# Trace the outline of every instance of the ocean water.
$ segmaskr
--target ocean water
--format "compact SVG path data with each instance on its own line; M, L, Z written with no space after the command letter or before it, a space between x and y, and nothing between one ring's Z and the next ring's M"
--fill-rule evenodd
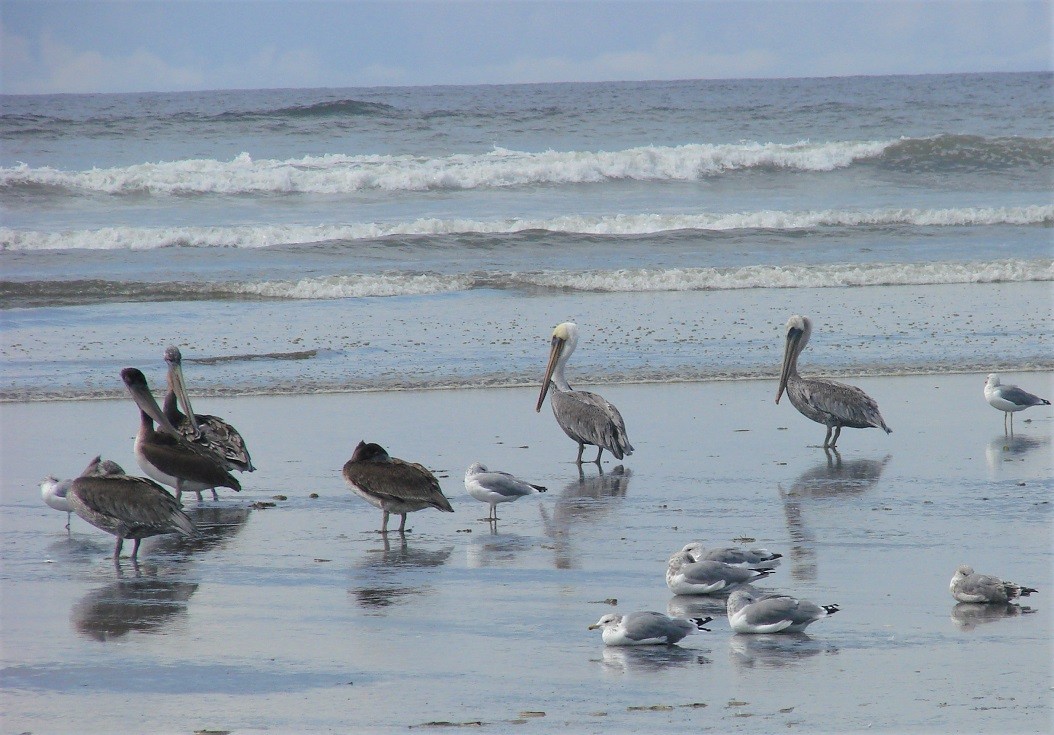
M812 315L817 331L802 361L802 371L855 375L1054 368L1052 75L1022 74L406 88L270 90L165 94L0 96L0 400L119 396L119 368L136 364L160 382L164 345L181 345L194 394L270 393L531 384L541 378L551 326L568 318L580 322L584 339L569 371L581 382L671 381L772 376L779 366L783 322L794 312Z

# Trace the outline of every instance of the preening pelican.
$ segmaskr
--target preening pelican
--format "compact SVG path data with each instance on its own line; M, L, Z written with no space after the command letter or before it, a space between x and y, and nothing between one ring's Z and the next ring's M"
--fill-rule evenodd
M585 445L598 446L598 453L595 461L599 466L602 452L605 448L620 460L634 452L628 438L624 421L616 407L597 394L586 391L576 391L571 388L564 374L565 365L577 346L578 338L578 326L571 322L564 322L554 329L551 342L551 352L536 407L539 412L547 394L552 387L551 404L555 418L567 436L578 443L579 449L576 462L581 465Z
M1009 433L1013 434L1013 413L1037 405L1051 405L1049 401L1027 392L1013 385L1002 385L998 374L988 374L984 390L984 394L988 403L995 408L1004 412L1004 430L1007 434L1007 416L1010 417Z
M350 488L368 502L383 511L382 533L387 533L387 526L390 513L401 514L400 533L404 533L407 513L431 507L448 512L454 512L448 500L442 493L437 478L423 466L392 457L378 444L360 441L351 458L343 467L343 475Z
M183 512L178 501L159 485L147 478L127 476L116 463L102 462L97 457L81 476L73 480L67 497L73 512L92 525L117 537L113 558L118 559L125 539L135 540L131 558L136 561L141 539L156 535L176 532L186 536L195 536L197 530L190 518Z
M797 370L797 359L808 342L812 329L811 319L794 314L787 322L785 352L776 399L777 405L785 389L792 404L806 417L827 427L823 448L834 448L839 437L842 427L861 428L881 428L888 434L891 430L885 423L879 411L877 403L859 388L828 379L801 378Z
M227 470L254 471L250 456L242 437L236 429L221 418L211 415L194 413L186 390L182 370L180 349L170 345L163 354L168 367L168 390L164 402L164 414L186 441L206 449L221 459ZM186 415L179 410L181 402Z
M475 499L489 504L490 510L487 521L497 521L496 508L497 503L511 502L526 496L547 491L546 487L528 483L506 472L488 470L482 463L476 462L469 466L465 475L465 487L469 495Z
M138 464L147 475L157 481L175 488L177 502L184 491L194 491L200 502L202 490L211 489L214 499L218 499L215 487L227 487L240 492L240 484L213 454L185 442L162 412L151 393L145 377L138 368L125 368L121 373L125 386L140 409L141 419L140 428L135 440L134 451ZM154 430L154 420L158 425L161 431Z

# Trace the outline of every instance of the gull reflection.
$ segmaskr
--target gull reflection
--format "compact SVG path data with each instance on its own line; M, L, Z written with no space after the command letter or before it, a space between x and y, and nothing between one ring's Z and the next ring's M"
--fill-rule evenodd
M817 573L815 537L804 520L803 505L814 499L836 498L864 493L877 483L892 455L887 455L881 460L859 459L843 462L838 450L827 449L825 462L807 470L800 475L789 490L785 492L781 486L779 490L784 509L785 519L792 544L789 554L792 562L791 576L798 581L814 581Z
M131 632L156 633L186 615L188 601L199 585L177 579L164 579L156 577L156 570L144 575L141 569L137 569L136 576L129 579L121 579L89 592L72 607L70 615L72 627L81 635L100 641L106 641L122 637Z
M730 659L736 668L742 670L757 668L779 668L799 664L804 660L823 653L834 654L839 652L837 646L825 641L815 639L806 633L783 634L733 635L729 640Z
M606 672L621 675L636 673L652 673L664 671L672 668L711 663L700 650L673 645L658 646L605 646L602 651L602 658L600 662Z
M728 593L721 595L678 595L671 598L667 606L667 614L673 617L686 618L711 616L718 619L726 617L727 613L727 603ZM747 583L736 587L735 589L743 590L755 596L766 594Z
M497 533L495 528L489 535L483 535L473 538L466 550L468 568L480 568L507 565L515 561L518 554L532 548L536 543L534 539L514 534Z
M359 604L368 609L378 613L395 604L415 598L419 594L434 590L427 571L444 565L452 554L454 546L436 550L411 548L405 536L400 536L394 545L386 535L382 538L383 548L367 550L366 557L355 572L358 584L350 589Z
M567 484L556 498L551 515L544 505L539 505L545 534L553 539L555 551L555 567L561 569L569 569L577 566L569 539L574 525L584 523L589 523L605 515L621 503L621 499L625 497L632 472L619 465L605 473L601 470L599 475L587 477L582 467L578 466L578 478Z
M951 617L956 626L965 631L971 631L979 625L998 621L1007 618L1035 612L1033 608L1010 603L975 603L959 602L952 608Z
M989 442L985 451L990 479L998 479L1008 472L1013 472L1017 477L1025 469L1030 475L1037 469L1042 476L1049 476L1051 472L1050 451L1041 453L1033 457L1026 456L1041 448L1050 446L1051 436L1034 437L1018 435L998 435ZM1038 462L1040 467L1033 466Z

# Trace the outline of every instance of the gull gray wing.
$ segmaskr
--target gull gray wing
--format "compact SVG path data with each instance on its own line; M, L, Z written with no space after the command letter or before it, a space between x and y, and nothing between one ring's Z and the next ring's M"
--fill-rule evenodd
M665 638L670 643L675 643L689 634L694 628L693 624L685 620L672 619L660 613L648 611L631 613L625 616L623 623L627 636L637 641L644 640Z

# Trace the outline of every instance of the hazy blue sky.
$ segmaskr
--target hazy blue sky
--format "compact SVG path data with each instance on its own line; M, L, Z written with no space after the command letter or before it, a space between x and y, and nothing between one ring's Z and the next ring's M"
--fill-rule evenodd
M127 91L284 87L408 85L749 77L832 76L863 74L1044 70L1052 67L1052 0L718 0L630 2L463 1L434 2L165 0L112 2L39 0L0 0L0 46L2 50L2 91L12 93Z

